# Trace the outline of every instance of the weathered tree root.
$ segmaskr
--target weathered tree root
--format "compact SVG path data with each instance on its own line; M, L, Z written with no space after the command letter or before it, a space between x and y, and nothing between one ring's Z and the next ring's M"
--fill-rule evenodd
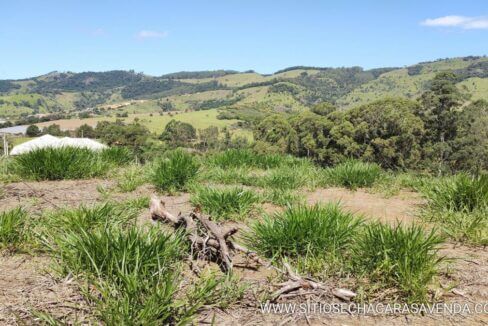
M184 228L188 234L188 238L191 243L192 252L200 257L216 261L223 272L231 272L233 267L232 260L231 251L237 251L244 254L258 264L269 267L273 267L271 263L261 258L254 252L232 241L231 236L235 234L238 230L236 227L224 228L218 225L206 217L197 209L187 214L180 214L176 217L165 209L165 203L154 195L150 202L150 210L151 218L156 221L161 221L169 224L176 229ZM275 301L282 296L291 292L302 290L307 290L307 293L320 292L329 292L339 299L346 301L350 301L356 294L350 290L338 288L333 288L308 278L303 278L293 271L288 263L284 263L285 271L274 268L279 272L284 274L289 280L277 285L281 288L273 293L271 300Z
M174 216L166 210L164 202L153 196L150 203L151 219L168 223L176 229L181 228L185 228L194 253L201 256L215 260L219 263L223 272L229 272L233 269L231 254L231 250L243 252L258 263L259 261L256 254L246 248L236 244L231 240L231 236L239 230L235 227L223 228L207 218L198 209L186 214L181 214Z

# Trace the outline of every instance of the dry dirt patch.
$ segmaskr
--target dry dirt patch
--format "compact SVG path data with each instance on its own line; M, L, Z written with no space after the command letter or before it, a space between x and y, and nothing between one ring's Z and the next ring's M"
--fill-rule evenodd
M423 202L419 195L413 192L403 191L397 196L386 198L378 194L369 193L362 189L352 191L342 188L329 188L325 189L319 189L307 195L307 204L313 205L317 203L338 202L347 210L353 213L361 214L367 218L376 219L382 222L393 223L400 222L409 224L416 220L416 213L419 207Z

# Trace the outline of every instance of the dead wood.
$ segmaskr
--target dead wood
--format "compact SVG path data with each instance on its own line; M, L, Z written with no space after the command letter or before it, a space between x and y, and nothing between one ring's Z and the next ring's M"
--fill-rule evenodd
M287 281L277 285L280 288L272 294L272 300L274 301L291 292L305 290L304 294L314 293L319 294L324 292L329 293L338 298L345 301L350 301L356 294L350 290L338 288L333 288L323 283L318 282L309 278L302 277L292 270L288 263L283 264L285 272L275 267L269 262L261 258L254 252L245 247L234 242L231 237L239 230L235 227L225 228L212 221L201 213L198 208L188 214L180 214L176 217L165 209L165 203L153 195L150 204L150 213L153 220L167 223L176 229L184 228L191 244L192 252L198 256L215 261L219 264L223 272L231 272L233 267L231 253L236 251L244 254L258 264L269 268L273 268L287 277Z

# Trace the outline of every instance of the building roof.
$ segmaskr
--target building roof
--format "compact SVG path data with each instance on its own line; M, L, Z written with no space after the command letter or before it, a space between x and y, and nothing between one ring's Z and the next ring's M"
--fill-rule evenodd
M31 151L35 149L42 148L50 147L54 148L65 147L72 147L87 148L94 151L103 149L108 147L108 146L91 139L85 138L75 138L65 137L61 139L50 135L43 135L43 136L36 138L21 144L14 147L10 153L12 155L18 155L26 153Z
M26 134L27 128L29 126L25 125L21 125L17 126L3 128L0 128L0 134L4 133L7 134L11 134L15 135L22 134Z

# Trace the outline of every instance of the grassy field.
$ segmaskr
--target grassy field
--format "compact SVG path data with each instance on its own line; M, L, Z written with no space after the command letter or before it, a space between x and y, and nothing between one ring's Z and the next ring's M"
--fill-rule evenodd
M17 179L4 179L9 184L0 194L0 243L2 271L6 283L0 283L0 289L14 310L0 310L0 320L30 322L36 319L49 324L61 323L152 324L197 321L243 324L245 320L259 311L259 303L276 302L298 303L314 292L324 302L338 302L330 289L347 289L353 303L391 303L482 302L486 301L487 251L483 249L487 242L486 210L488 206L488 178L461 174L447 178L424 177L383 171L376 165L352 161L330 168L317 167L310 160L274 154L258 154L250 150L231 150L196 155L183 150L167 151L159 158L143 165L129 160L118 152L85 155L82 150L57 149L41 151L13 158L11 163ZM212 217L214 227L233 232L227 241L234 241L251 250L261 263L248 257L246 265L240 263L245 257L232 249L228 255L234 264L232 273L222 268L223 264L204 254L215 240L197 217L200 211ZM179 225L168 222L180 212L187 214L194 209L193 220L206 244L200 252L196 239L170 229ZM160 197L172 217L157 219L167 227L154 227L147 207L159 202ZM294 280L301 277L306 291L275 292L290 279L286 267ZM387 198L376 189L397 188L397 194ZM271 324L284 319L278 313L263 316ZM36 283L36 292L31 294L32 280L42 277L45 282ZM351 315L340 316L341 325L352 321ZM482 320L482 315L472 315L470 320L474 323ZM401 314L382 317L386 321L394 321ZM418 322L425 317L408 315ZM322 285L314 289L307 281Z
M40 127L45 127L52 124L56 124L60 125L62 129L73 130L84 124L94 126L101 121L114 121L117 119L121 119L124 121L129 123L134 121L134 119L138 119L140 123L144 125L152 132L157 133L161 133L168 122L174 119L178 121L186 122L191 124L197 129L203 129L212 126L216 126L220 128L229 127L237 122L239 120L221 120L217 119L218 111L217 109L212 109L210 110L194 111L190 112L174 113L170 116L169 114L159 115L159 113L145 113L129 114L128 118L104 117L98 117L82 119L66 119L40 123L36 124ZM250 132L236 129L234 133L246 136L250 136Z

